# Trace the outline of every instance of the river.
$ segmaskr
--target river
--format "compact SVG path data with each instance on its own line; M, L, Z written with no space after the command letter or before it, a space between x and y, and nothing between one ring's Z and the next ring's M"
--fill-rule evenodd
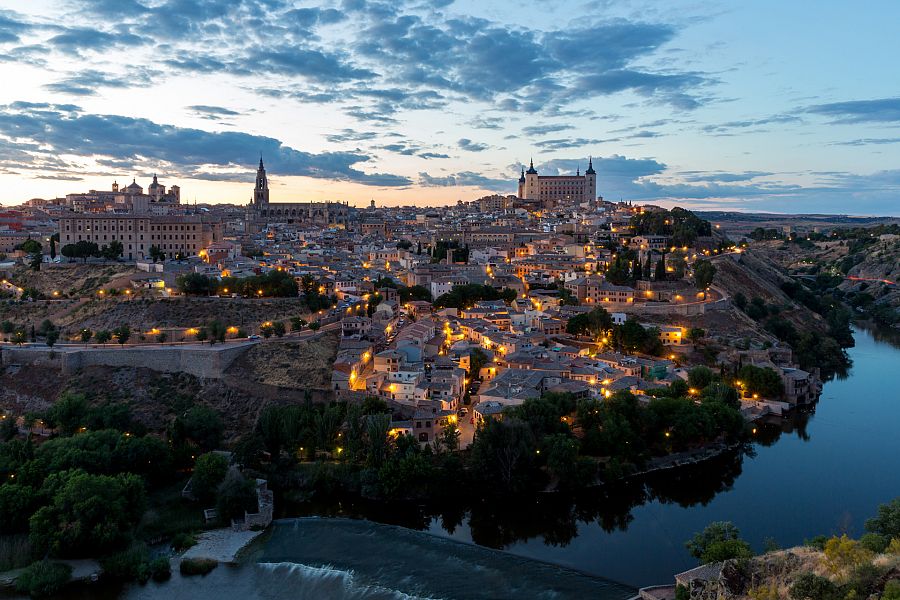
M815 412L784 423L760 426L749 452L736 452L699 467L656 476L574 498L549 497L433 513L421 507L396 507L389 511L342 506L332 513L363 515L374 521L391 521L395 525L348 519L310 518L282 520L255 549L249 563L238 567L221 567L205 578L175 579L167 584L131 588L125 595L132 600L231 597L277 599L285 598L362 599L401 598L590 598L609 600L629 597L634 587L671 582L673 574L694 566L683 542L713 520L731 520L758 551L771 539L784 548L819 534L862 533L864 520L874 514L877 505L900 495L900 350L863 329L855 331L856 346L848 351L854 364L846 378L827 382Z

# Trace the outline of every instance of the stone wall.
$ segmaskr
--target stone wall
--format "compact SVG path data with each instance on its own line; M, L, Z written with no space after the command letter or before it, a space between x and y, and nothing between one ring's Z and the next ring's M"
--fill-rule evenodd
M219 378L235 359L252 346L252 342L203 346L144 346L73 348L58 347L54 349L42 347L3 347L0 351L3 366L16 364L40 366L59 369L67 373L90 366L146 368L165 373L183 372L202 378Z

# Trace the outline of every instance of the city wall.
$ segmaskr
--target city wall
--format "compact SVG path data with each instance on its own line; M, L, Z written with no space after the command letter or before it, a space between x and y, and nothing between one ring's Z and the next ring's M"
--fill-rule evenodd
M97 348L58 348L52 349L41 347L3 347L0 351L3 366L14 365L30 365L58 369L65 373L71 373L82 368L93 366L145 368L166 373L184 372L202 378L220 378L233 361L254 344L244 343L204 347L190 346L154 346L150 347L136 346Z

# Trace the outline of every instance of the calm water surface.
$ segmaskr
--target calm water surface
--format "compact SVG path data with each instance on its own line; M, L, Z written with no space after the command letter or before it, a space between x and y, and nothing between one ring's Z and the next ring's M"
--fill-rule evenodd
M711 521L732 520L757 550L770 537L783 546L795 545L814 535L845 532L858 535L878 504L900 495L900 350L862 330L856 332L856 347L848 351L854 364L847 378L827 383L815 413L760 428L752 447L687 471L661 475L573 498L555 496L437 511L419 507L370 508L343 505L331 513L368 517L371 521L325 518L302 518L281 521L256 547L248 563L239 567L221 567L205 578L175 579L166 584L130 588L124 595L131 600L197 598L299 599L464 598L589 598L608 600L630 597L632 587L671 582L673 574L694 565L684 548L684 541ZM406 527L371 522L388 520Z
M671 581L672 574L695 565L684 549L684 541L711 521L732 520L759 551L768 537L785 546L795 545L814 535L845 532L860 534L865 520L874 513L877 505L900 495L900 349L884 341L877 341L868 330L855 331L856 346L848 351L854 364L847 378L826 383L815 413L793 425L785 423L759 432L769 445L754 444L755 456L747 455L737 464L727 461L659 484L662 496L630 509L626 527L607 532L598 522L577 522L577 536L564 545L549 544L540 536L506 545L506 550L518 555L540 559L638 586ZM452 535L458 539L471 539L471 529L464 521ZM720 483L727 488L710 498L701 498ZM448 535L435 519L430 528L433 533ZM692 498L692 487L701 490L699 499ZM681 506L674 499L696 504Z

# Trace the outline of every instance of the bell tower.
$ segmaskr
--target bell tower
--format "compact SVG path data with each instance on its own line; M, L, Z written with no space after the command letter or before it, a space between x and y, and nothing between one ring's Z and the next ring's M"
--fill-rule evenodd
M253 196L253 204L258 207L269 203L269 191L266 172L261 156L258 169Z

